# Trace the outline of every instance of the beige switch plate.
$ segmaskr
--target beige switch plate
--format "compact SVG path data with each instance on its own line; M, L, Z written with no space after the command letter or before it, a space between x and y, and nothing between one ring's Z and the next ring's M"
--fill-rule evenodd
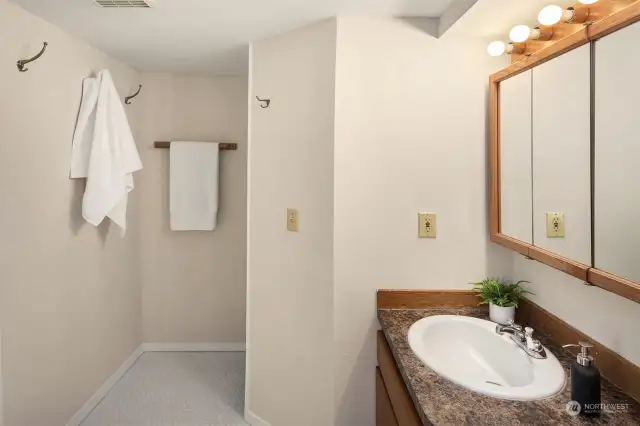
M294 209L290 208L288 209L287 210L287 230L290 231L295 232L299 232L299 214L297 209Z
M437 217L435 213L419 213L419 238L436 238L437 232Z
M564 213L560 212L546 212L546 221L547 237L552 238L561 238L565 237L565 230Z

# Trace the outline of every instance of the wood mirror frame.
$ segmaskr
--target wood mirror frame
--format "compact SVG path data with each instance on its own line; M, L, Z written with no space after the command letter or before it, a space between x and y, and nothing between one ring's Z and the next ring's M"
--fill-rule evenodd
M576 3L575 8L590 7L589 24L554 24L554 36L549 42L527 41L523 55L512 56L512 64L506 68L491 75L489 79L490 109L490 136L489 140L490 166L490 235L491 241L582 280L585 284L597 286L640 304L640 284L578 262L513 238L501 233L500 210L500 139L499 128L500 109L499 100L500 82L552 59L580 46L587 44L640 20L640 0L600 0L600 2L587 6ZM636 44L629 49L637 49Z

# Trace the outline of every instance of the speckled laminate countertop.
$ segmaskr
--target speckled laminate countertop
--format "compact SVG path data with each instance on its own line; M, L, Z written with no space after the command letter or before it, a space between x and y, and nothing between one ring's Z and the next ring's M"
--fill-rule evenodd
M582 416L572 417L565 412L566 403L572 400L569 381L561 393L553 397L537 401L511 401L495 399L473 392L455 384L427 367L413 354L407 339L408 330L413 323L424 317L435 315L462 315L488 319L486 309L476 308L434 308L432 309L378 309L378 318L397 364L413 400L423 424L440 426L459 425L515 426L522 425L530 426L547 425L640 425L640 405L603 378L602 385L602 404L629 404L629 412L602 413L599 417L591 419ZM558 359L563 366L568 377L573 356L541 334L537 337Z

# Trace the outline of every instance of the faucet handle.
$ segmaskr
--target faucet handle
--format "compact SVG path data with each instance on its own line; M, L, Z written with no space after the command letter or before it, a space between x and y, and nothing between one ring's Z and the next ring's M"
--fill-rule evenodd
M540 351L542 347L541 343L537 340L533 338L534 329L531 327L525 327L525 338L527 342L527 347L528 349L533 351L538 352Z
M507 320L507 324L508 326L513 328L521 332L522 328L520 325L516 324L514 320L511 318Z
M533 339L533 349L535 352L539 352L542 350L542 346L539 340Z

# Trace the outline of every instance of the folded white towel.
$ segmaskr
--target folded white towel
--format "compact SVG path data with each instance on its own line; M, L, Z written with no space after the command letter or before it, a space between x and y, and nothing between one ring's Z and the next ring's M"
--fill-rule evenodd
M210 231L214 230L217 224L218 199L219 159L219 143L177 141L170 144L170 222L171 230L176 231L203 230Z
M85 220L95 226L99 225L107 216L120 227L124 236L126 229L126 213L128 193L134 189L133 172L142 170L142 163L123 107L109 71L103 69L96 78L84 79L82 101L73 141L70 178L88 178L83 200L82 213Z

